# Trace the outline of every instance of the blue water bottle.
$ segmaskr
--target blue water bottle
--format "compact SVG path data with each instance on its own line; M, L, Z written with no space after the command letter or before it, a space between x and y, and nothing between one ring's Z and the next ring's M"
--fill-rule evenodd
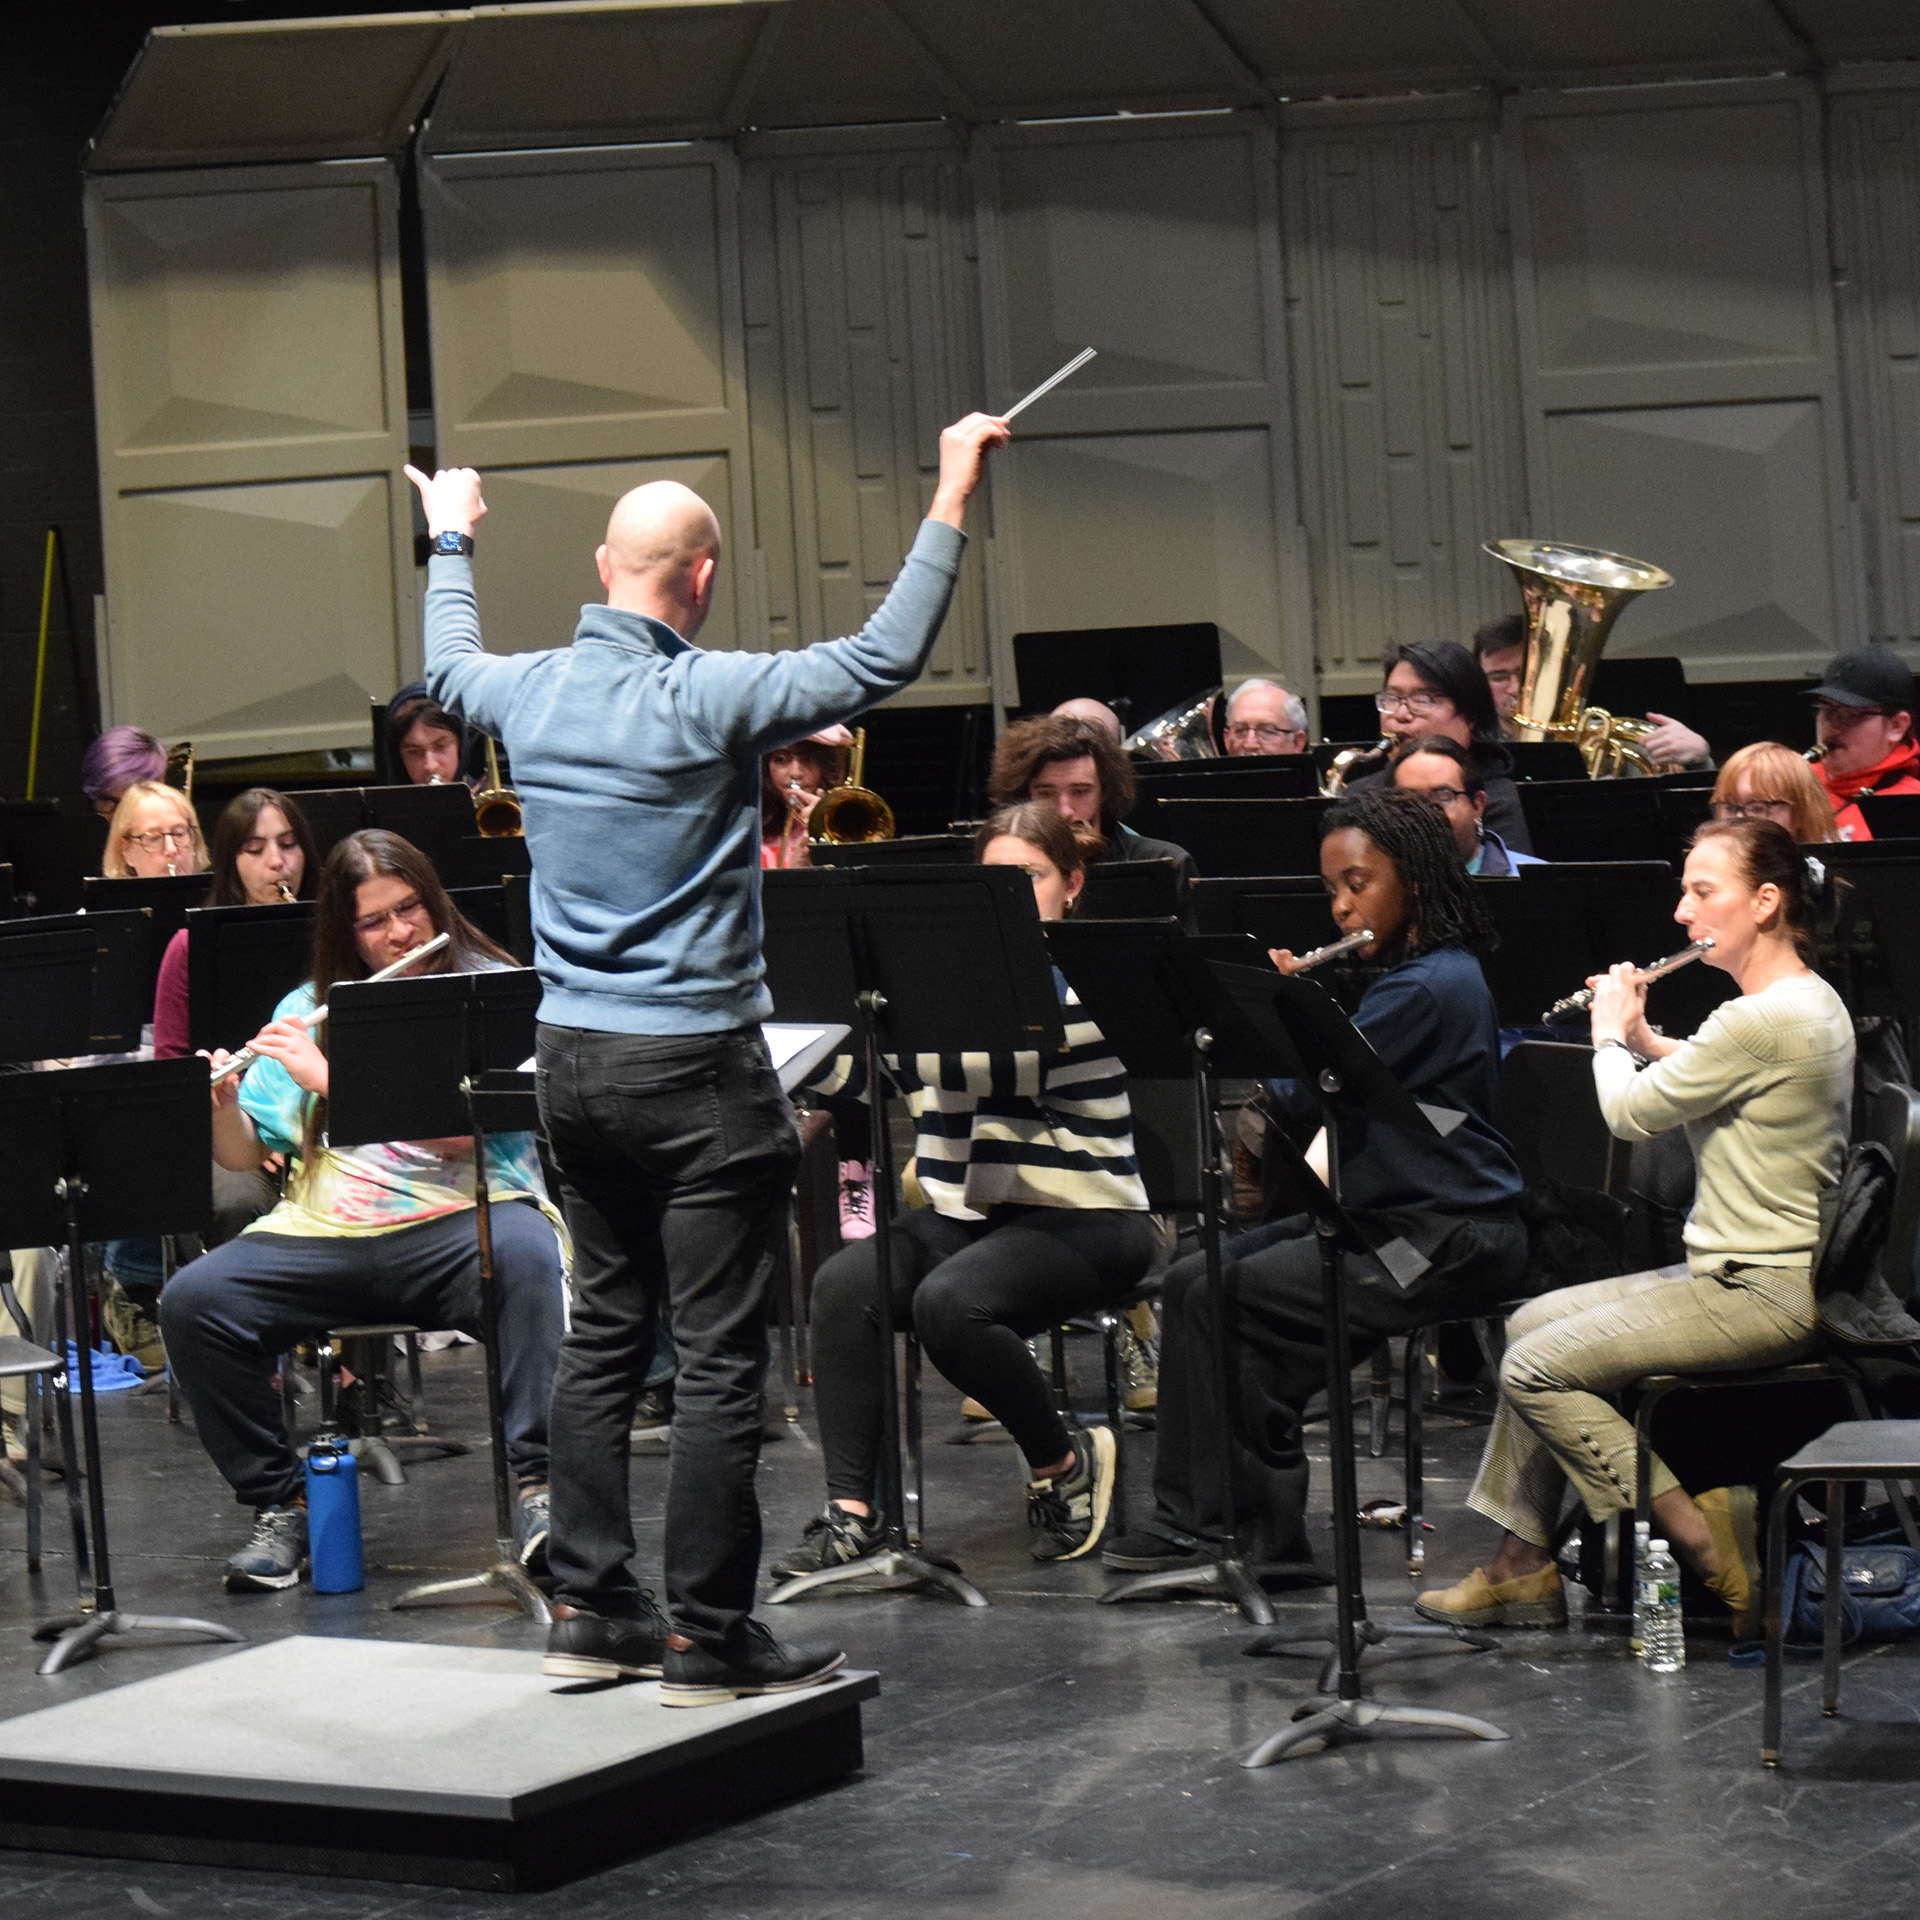
M354 1592L365 1586L357 1462L340 1435L321 1435L309 1445L306 1469L311 1587L317 1592Z

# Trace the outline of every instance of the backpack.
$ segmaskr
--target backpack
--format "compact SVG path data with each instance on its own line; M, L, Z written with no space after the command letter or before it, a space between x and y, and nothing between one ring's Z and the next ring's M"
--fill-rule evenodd
M1920 1340L1920 1324L1910 1317L1881 1270L1892 1214L1897 1171L1890 1151L1877 1140L1856 1141L1846 1153L1838 1183L1821 1198L1822 1231L1813 1266L1813 1287L1820 1332L1854 1346L1904 1346Z
M1842 1644L1906 1638L1920 1632L1920 1550L1903 1545L1844 1547L1842 1557ZM1789 1642L1819 1644L1824 1631L1825 1549L1802 1546L1790 1560L1784 1577L1781 1605L1784 1638Z

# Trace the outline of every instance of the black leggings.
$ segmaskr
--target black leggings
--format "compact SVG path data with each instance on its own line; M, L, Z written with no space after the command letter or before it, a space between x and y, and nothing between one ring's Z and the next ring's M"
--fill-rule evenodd
M1033 1467L1052 1465L1072 1445L1047 1380L1024 1343L1030 1336L1128 1295L1150 1272L1155 1249L1155 1231L1146 1212L1002 1206L978 1223L952 1220L926 1208L908 1213L892 1232L894 1324L903 1327L909 1317L929 1359L948 1380L999 1418ZM875 1498L882 1398L876 1298L877 1246L870 1238L853 1243L821 1265L812 1297L814 1376L829 1496L866 1502Z

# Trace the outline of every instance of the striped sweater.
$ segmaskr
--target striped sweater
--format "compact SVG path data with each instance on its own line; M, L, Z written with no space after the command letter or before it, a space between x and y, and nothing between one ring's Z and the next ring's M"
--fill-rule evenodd
M949 1218L980 1219L995 1205L1147 1211L1149 1204L1135 1158L1126 1073L1092 1020L1073 1017L1078 998L1061 982L1062 1006L1067 1012L1063 1049L1045 1056L1030 1050L999 1056L984 1053L920 1054L905 1062L886 1055L887 1068L906 1100L916 1129L915 1174L933 1209ZM864 1058L844 1055L833 1060L811 1084L822 1095L866 1096Z

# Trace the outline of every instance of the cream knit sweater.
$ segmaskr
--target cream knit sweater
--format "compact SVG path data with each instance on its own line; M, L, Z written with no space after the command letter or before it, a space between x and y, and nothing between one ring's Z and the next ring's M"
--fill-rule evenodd
M1820 1196L1837 1180L1847 1135L1854 1055L1852 1020L1835 990L1815 974L1782 979L1761 992L1723 1003L1680 1049L1638 1072L1625 1051L1610 1046L1595 1053L1594 1072L1602 1114L1615 1137L1639 1141L1684 1124L1698 1170L1696 1197L1684 1230L1690 1269L1702 1275L1732 1262L1772 1267L1808 1267L1818 1241Z

